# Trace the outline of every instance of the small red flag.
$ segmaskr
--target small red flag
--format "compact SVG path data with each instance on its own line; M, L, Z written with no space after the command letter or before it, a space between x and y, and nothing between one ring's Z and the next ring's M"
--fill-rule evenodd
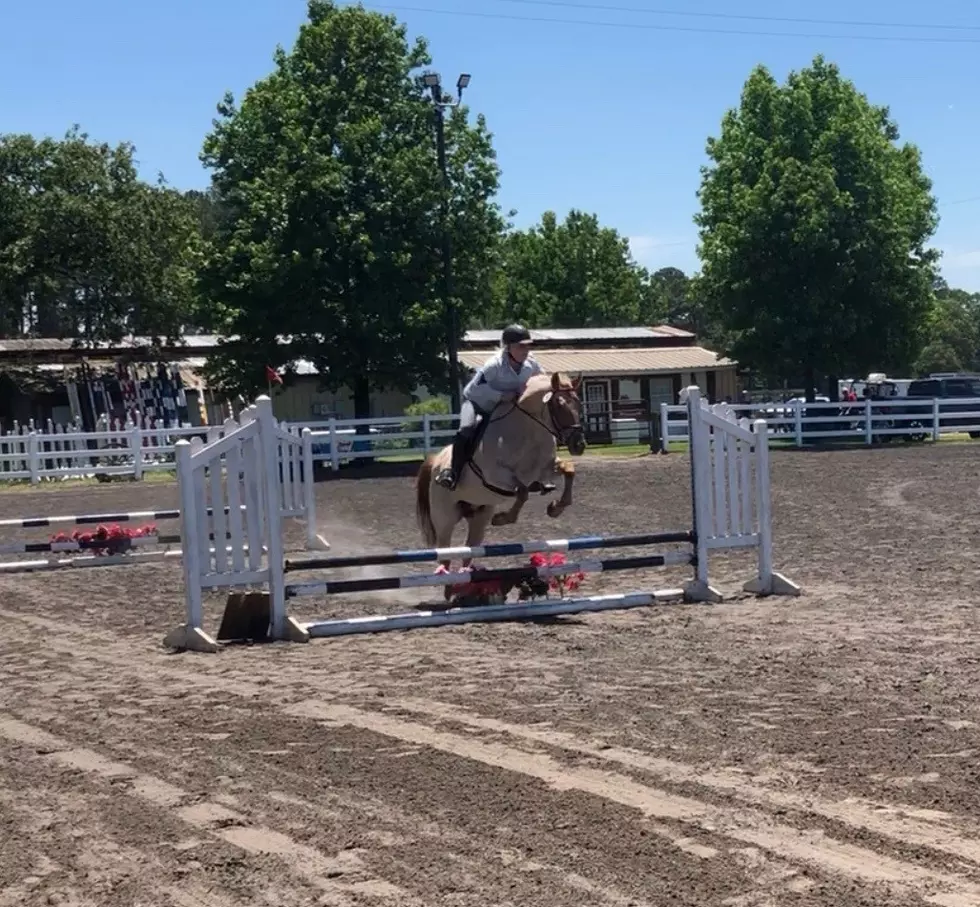
M266 377L268 382L282 385L283 380L276 370L267 365L265 368Z

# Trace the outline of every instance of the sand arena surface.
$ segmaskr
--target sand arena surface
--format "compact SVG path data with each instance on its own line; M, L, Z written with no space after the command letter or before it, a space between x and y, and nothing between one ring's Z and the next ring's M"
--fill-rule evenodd
M168 654L159 643L182 618L181 576L177 564L2 577L0 589L0 907L231 907L321 905L392 907L552 907L850 905L980 906L980 787L978 783L980 656L977 611L980 449L968 443L898 449L771 453L776 567L805 588L800 599L755 600L738 592L755 567L746 555L719 558L711 571L727 602L593 615L534 624L493 624L224 650L220 655ZM588 459L580 462L576 505L557 522L544 516L545 499L534 498L517 526L492 537L520 539L685 528L690 524L687 459L675 455L631 460ZM420 544L413 520L411 478L318 483L320 525L338 553ZM175 485L147 484L0 493L0 517L177 507ZM403 610L427 593L302 600L301 617ZM688 572L676 570L588 577L582 594L676 586ZM45 541L52 529L5 533ZM214 631L221 608L214 602L207 615Z

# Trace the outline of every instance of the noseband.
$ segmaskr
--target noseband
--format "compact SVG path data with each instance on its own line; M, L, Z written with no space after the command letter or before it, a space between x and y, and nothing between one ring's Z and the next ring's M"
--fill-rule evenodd
M571 423L565 425L559 415L571 412L560 406L559 393L575 393L564 389L552 393L546 405L552 426L547 424L536 416L528 412L515 403L516 408L549 432L560 444L567 444L566 437L573 432L582 430L582 425L577 419Z

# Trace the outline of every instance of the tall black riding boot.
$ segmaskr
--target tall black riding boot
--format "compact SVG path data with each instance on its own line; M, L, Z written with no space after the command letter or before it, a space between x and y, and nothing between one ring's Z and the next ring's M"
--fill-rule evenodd
M466 459L466 449L469 442L469 438L456 437L452 446L450 467L441 469L434 480L439 485L449 490L454 490Z

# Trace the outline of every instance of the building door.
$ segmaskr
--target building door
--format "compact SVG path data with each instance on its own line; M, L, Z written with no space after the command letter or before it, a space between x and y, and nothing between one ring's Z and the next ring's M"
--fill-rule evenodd
M586 419L586 432L588 440L607 444L610 439L611 387L610 379L586 379L584 383L584 396L583 400Z

